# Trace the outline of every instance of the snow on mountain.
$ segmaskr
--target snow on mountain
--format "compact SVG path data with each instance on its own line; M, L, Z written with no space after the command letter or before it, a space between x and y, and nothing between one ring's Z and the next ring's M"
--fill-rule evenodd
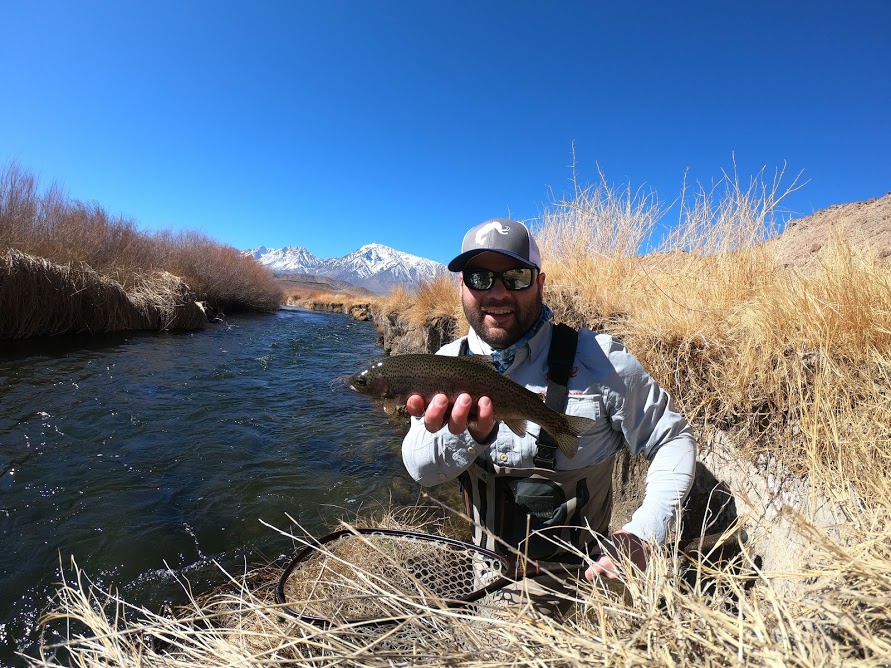
M251 256L262 264L270 267L273 271L310 273L309 271L322 265L323 261L302 246L289 246L282 248L269 248L263 246L243 252Z
M293 246L277 249L263 246L245 252L276 273L301 273L324 276L356 285L383 294L400 285L411 288L448 270L445 266L437 262L399 251L384 245L371 243L343 257L321 260L303 247Z

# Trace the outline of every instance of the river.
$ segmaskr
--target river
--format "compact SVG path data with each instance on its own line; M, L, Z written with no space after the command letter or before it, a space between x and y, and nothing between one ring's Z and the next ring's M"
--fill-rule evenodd
M373 325L340 315L285 308L273 314L232 317L201 332L53 338L38 341L0 342L0 655L0 665L18 665L15 652L36 652L37 619L73 559L97 585L118 589L127 602L151 608L183 601L182 577L198 592L222 580L214 561L235 572L291 553L291 541L260 522L291 530L288 515L310 532L323 532L364 509L386 506L392 493L397 503L414 501L418 489L403 470L398 447L406 425L390 419L368 399L347 389L341 379L382 354Z

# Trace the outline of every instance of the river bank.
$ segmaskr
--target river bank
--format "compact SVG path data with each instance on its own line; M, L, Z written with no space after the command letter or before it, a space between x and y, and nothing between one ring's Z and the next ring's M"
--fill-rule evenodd
M372 321L378 332L378 342L385 354L432 353L456 337L459 324L458 318L446 316L419 319L410 315L404 307L407 303L398 296L371 300L351 295L337 294L326 295L317 293L311 296L287 296L285 303L289 306L296 306L322 312L343 313L361 321Z
M118 282L95 271L87 265L61 265L11 249L0 258L0 339L18 339L74 333L103 334L122 331L149 330L192 330L204 328L209 320L206 307L184 281L165 271L156 271L145 275L128 291Z
M687 517L692 530L713 532L743 526L748 540L735 548L732 535L726 546L691 561L671 549L655 551L647 572L627 578L625 586L581 588L578 592L578 613L565 622L528 607L511 608L493 615L471 608L454 610L433 604L393 600L393 615L405 614L407 620L394 626L357 628L352 625L321 626L282 613L273 593L282 565L226 575L230 584L194 596L187 606L170 613L135 607L125 597L92 585L85 571L71 565L66 586L59 589L55 613L77 620L89 631L63 640L62 646L84 666L102 666L112 654L121 665L158 666L168 665L219 666L265 662L277 665L385 665L474 666L484 659L494 666L599 663L606 655L611 666L619 658L624 665L730 665L743 656L747 665L882 665L891 647L885 599L890 566L882 521L860 499L828 499L841 513L824 525L817 516L828 510L827 497L818 493L817 480L783 467L778 459L754 461L743 456L738 432L717 429L700 420L696 423L702 451ZM622 512L622 495L645 479L643 462L618 461L616 521ZM405 316L378 314L397 348L399 330L417 330ZM380 584L364 585L358 563L357 591L379 596ZM849 511L853 506L874 526L870 535ZM389 519L372 519L367 513L361 525L386 525ZM53 667L65 664L51 657L33 664ZM437 529L410 524L399 528ZM866 539L863 544L852 541L854 534ZM442 323L424 329L441 331ZM333 302L318 309L330 312Z

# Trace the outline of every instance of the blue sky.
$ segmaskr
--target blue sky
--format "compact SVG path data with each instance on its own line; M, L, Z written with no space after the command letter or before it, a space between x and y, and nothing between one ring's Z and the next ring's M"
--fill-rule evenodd
M856 1L528 2L349 0L266 2L0 0L2 89L0 96L0 163L15 160L47 185L56 181L72 197L93 202L136 221L141 230L195 229L234 247L302 245L320 257L339 257L371 241L444 262L455 255L465 229L491 216L537 218L570 183L573 145L582 182L596 182L598 165L610 183L652 189L666 204L678 197L684 176L710 184L735 162L743 178L784 167L810 182L786 202L798 217L830 205L882 196L891 190L891 1Z

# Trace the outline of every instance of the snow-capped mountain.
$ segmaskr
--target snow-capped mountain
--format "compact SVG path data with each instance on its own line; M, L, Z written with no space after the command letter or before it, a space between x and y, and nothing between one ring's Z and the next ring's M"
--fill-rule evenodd
M293 272L310 273L309 271L322 265L323 261L302 246L289 246L282 248L269 248L262 246L243 253L253 257L262 264L277 272Z
M276 273L299 273L324 276L369 289L374 292L382 294L399 285L411 288L442 273L447 273L446 267L438 262L399 251L387 246L371 243L341 258L320 259L303 247L293 246L277 249L263 246L244 252Z

